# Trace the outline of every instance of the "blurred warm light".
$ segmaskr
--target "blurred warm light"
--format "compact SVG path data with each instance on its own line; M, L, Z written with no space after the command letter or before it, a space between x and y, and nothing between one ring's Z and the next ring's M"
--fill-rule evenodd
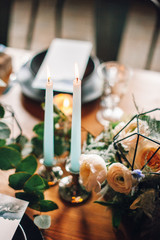
M69 99L67 98L65 98L63 102L63 108L68 108L70 104Z
M54 96L54 104L58 105L57 106L65 115L70 116L72 115L72 104L73 100L72 95L68 94L63 94L61 93Z

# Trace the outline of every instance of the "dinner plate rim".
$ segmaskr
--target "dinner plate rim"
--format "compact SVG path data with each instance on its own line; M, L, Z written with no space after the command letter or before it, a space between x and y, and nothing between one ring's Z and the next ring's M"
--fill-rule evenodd
M34 223L30 217L26 214L24 214L22 218L14 235L12 240L17 239L18 237L18 233L20 230L24 237L24 240L35 240L35 238L36 237L36 239L37 240L44 240L44 238L40 230ZM28 232L32 231L33 232L33 237L29 237L30 233ZM28 229L27 227L28 223L32 229ZM35 235L35 233L36 232L36 236ZM35 232L34 233L33 231L35 231Z
M33 74L30 68L30 62L31 62L33 58L31 59L23 65L17 74L17 80L21 87L22 93L27 97L37 102L43 102L44 100L45 91L42 89L36 89L32 87L32 83L34 78ZM100 63L99 59L95 56L91 56L92 59L94 63L95 67L94 71L87 77L86 76L87 80L82 84L82 92L83 90L83 89L88 88L92 85L92 87L97 84L100 80L97 74L96 69L97 67ZM82 93L82 104L87 103L93 101L97 99L101 96L102 92L99 88L98 91L96 87L95 86L94 92L88 92L87 95L89 95L84 97L83 92ZM64 93L61 91L55 91L55 94L57 94L61 92ZM26 74L26 77L23 76ZM73 94L71 93L70 93L71 95Z

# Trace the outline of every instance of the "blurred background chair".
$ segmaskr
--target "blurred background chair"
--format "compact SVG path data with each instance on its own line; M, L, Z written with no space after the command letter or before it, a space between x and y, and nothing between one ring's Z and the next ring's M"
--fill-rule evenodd
M95 0L95 32L96 50L96 54L102 61L106 61L117 60L118 53L122 36L130 4L130 0L99 0Z
M44 5L44 1L40 0L30 0L26 2L25 0L0 0L0 42L8 46L8 28L14 24L14 20L9 26L10 17L14 10L12 7L13 3L21 4L25 6L30 4L32 6L23 10L22 7L20 10L29 12L29 20L26 27L23 27L25 38L25 43L22 47L28 49L34 50L34 47L38 45L43 47L44 39L48 39L46 42L50 43L53 38L58 37L85 40L89 40L93 42L93 51L102 61L119 60L119 54L123 41L124 33L126 30L126 25L128 22L128 16L133 5L137 4L139 12L139 5L148 6L149 9L155 10L155 26L153 32L149 30L147 34L151 36L149 39L150 43L149 43L145 53L141 53L140 57L139 52L134 45L130 46L130 50L135 48L135 61L143 55L145 59L145 64L141 64L140 68L150 69L152 64L153 58L157 48L157 44L160 26L160 4L159 0L87 0L83 0L80 2L72 0L47 0L53 8L51 9L54 19L49 20L54 22L53 29L54 27L54 35L44 34L40 29L39 35L37 39L34 38L35 31L37 30L37 21L42 13L47 15L46 9L40 12L39 9ZM94 29L91 33L86 32L88 21L85 25L85 17L88 18L94 19L93 23L93 27L88 30ZM141 37L146 31L147 27L143 28L143 23L139 22L137 23L137 29L141 24ZM20 47L21 39L18 40L19 34L17 34L16 46ZM141 44L146 44L146 39L141 39ZM43 23L45 28L45 22L49 19L44 17ZM77 15L80 20L78 26L76 21ZM64 34L64 30L67 26L66 32L71 34ZM82 11L85 11L90 14L84 15ZM128 58L133 58L133 56L128 54ZM140 29L136 33L138 39L138 36ZM20 18L18 24L22 24ZM13 30L18 31L16 26ZM77 8L81 5L81 10ZM48 21L47 23L48 31L49 31ZM67 9L68 15L65 15ZM134 41L138 43L139 39ZM73 8L70 10L67 8ZM68 20L68 26L66 23ZM76 32L75 29L79 29ZM83 28L85 32L82 32ZM139 65L134 66L138 67Z
M31 47L35 25L36 20L39 6L40 2L40 0L32 0L31 10L30 15L30 19L27 33L26 42L26 49L30 49ZM55 11L55 33L56 37L61 37L62 21L62 13L65 1L66 0L56 0Z
M8 34L10 19L11 14L12 6L14 0L0 0L0 43L6 45L8 45ZM34 34L36 20L38 12L38 9L40 4L40 0L31 0L31 6L29 22L26 37L25 49L30 49L33 38L33 34ZM61 37L62 21L62 13L65 0L56 0L55 10L54 14L55 18L55 33L56 37Z
M152 37L151 43L148 54L146 63L145 68L146 69L150 69L152 61L152 60L156 46L157 43L160 30L160 1L158 0L150 0L153 4L155 8L156 14L156 18L154 30Z
M0 44L2 44L7 45L8 39L8 31L10 20L12 4L13 1L11 0L0 0Z
M123 34L127 18L128 13L131 5L134 2L130 0L95 0L95 31L96 51L96 55L103 61L115 61L117 60ZM159 34L160 28L160 2L157 0L143 0L144 4L149 4L155 7L155 12L156 18L155 25L150 44L145 65L145 69L150 69L153 57L157 42Z

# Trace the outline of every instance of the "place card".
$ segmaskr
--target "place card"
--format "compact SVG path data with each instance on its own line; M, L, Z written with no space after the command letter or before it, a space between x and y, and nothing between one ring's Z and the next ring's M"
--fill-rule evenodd
M4 239L11 240L19 224L28 205L28 202L23 200L18 199L13 197L2 194L0 194L0 239Z
M73 91L74 67L76 62L78 64L79 72L80 79L83 79L83 75L84 75L89 58L91 52L92 46L91 42L87 41L72 40L64 39L54 39L51 44L43 61L36 75L32 85L34 88L45 89L46 85L47 73L47 65L54 83L53 86L53 90L57 91L64 92L72 93Z

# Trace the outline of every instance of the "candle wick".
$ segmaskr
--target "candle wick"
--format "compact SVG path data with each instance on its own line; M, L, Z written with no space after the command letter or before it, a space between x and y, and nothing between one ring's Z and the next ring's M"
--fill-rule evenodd
M76 82L78 82L78 77L76 77Z
M48 77L48 83L51 83L51 79L52 78Z

